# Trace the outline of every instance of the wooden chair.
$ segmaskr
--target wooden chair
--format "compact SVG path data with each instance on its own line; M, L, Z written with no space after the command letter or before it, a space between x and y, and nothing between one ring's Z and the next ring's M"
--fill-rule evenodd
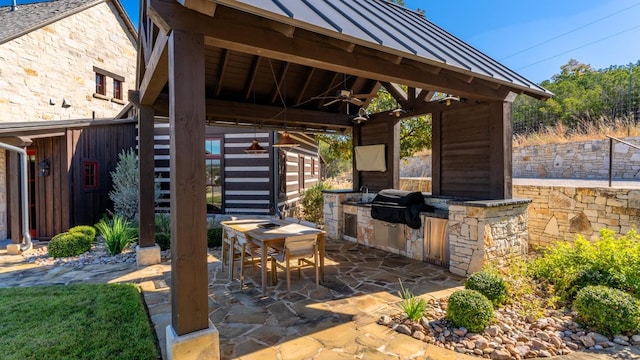
M229 250L233 245L235 241L235 231L231 228L227 226L223 226L222 249L221 248L222 266L222 270L223 272L228 263L229 259L228 260L229 254Z
M261 261L261 248L252 241L243 233L239 231L235 233L234 252L234 258L236 254L240 257L241 274L240 278L241 282L241 288L244 284L245 267L249 265L253 266ZM233 263L234 259L232 257L232 270L233 268Z
M313 267L315 271L316 290L319 288L319 256L317 246L317 234L306 234L304 235L298 235L285 238L284 246L284 250L270 254L271 260L271 270L272 284L277 284L277 268L281 268L286 272L287 284L287 293L290 293L290 287L291 269L298 269L298 278L300 278L300 270L304 267ZM291 263L293 260L294 264Z

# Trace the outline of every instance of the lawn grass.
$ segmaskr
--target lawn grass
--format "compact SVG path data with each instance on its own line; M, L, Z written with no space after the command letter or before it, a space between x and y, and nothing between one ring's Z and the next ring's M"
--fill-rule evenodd
M0 288L0 358L8 359L158 359L158 354L153 333L139 291L134 285L120 284L86 284L80 285L10 288Z

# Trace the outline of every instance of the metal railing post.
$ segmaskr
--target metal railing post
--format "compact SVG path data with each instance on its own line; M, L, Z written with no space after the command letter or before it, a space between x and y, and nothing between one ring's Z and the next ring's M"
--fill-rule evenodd
M612 176L613 156L613 138L609 137L609 164L608 175L609 187L613 186L612 185Z

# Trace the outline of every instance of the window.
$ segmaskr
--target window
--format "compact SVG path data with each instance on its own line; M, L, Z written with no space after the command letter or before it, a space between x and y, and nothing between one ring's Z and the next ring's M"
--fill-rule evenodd
M304 157L303 155L299 155L299 162L298 173L299 177L298 181L299 185L299 192L303 192L305 187L305 164Z
M105 75L100 73L96 73L95 79L96 83L96 91L95 89L96 94L102 95L106 95L106 77Z
M117 99L122 100L122 81L121 81L117 79L113 79L113 98Z
M82 166L83 170L83 189L88 190L93 189L97 189L98 185L98 163L95 161L84 161Z
M316 163L315 158L311 158L311 176L315 176L316 174Z
M206 189L206 196L207 212L212 213L221 212L222 208L222 189L221 166L221 139L217 138L207 138L205 141L205 153Z

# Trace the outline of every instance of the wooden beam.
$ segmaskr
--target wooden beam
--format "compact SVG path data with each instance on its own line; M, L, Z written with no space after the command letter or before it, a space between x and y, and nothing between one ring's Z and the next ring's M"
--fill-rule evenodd
M178 336L208 328L208 283L206 229L205 156L204 145L205 111L205 58L203 35L178 30L173 30L168 41L169 62L170 154L171 217L171 250L172 254L171 267L172 274L171 279L172 325Z
M139 188L139 238L138 242L140 247L147 247L155 245L155 181L154 170L155 166L154 159L154 117L153 108L149 106L143 106L138 109L138 134Z
M217 4L215 2L208 0L177 0L180 4L187 8L209 16L214 16Z
M249 100L252 96L255 84L255 82L258 71L261 61L262 57L258 56L255 56L252 65L252 69L247 81L245 85L245 95L244 97L245 101Z
M284 126L284 107L278 106L260 105L260 104L248 106L247 103L212 99L206 100L206 116L221 120L236 121L236 120L254 122L254 118L257 123L269 122L273 124L279 123ZM302 125L309 124L321 124L329 128L341 128L354 126L349 115L342 113L336 113L290 108L287 111L286 123L291 125L294 124ZM159 101L153 106L157 114L169 114L168 103L167 101ZM165 100L165 97L160 97L161 100Z
M145 105L152 105L168 81L168 52L167 48L168 38L166 34L162 32L159 32L152 53L150 61L145 66L146 70L139 86L140 100L140 104Z
M210 17L195 13L190 13L179 5L158 0L150 0L152 8L171 28L181 28L204 34L206 45L267 57L278 60L316 67L326 70L355 75L420 88L429 88L466 97L477 97L496 100L505 98L499 90L467 83L454 76L454 72L444 69L440 70L432 65L405 58L397 65L390 61L380 57L386 53L357 46L351 54L322 42L311 41L308 37L309 32L301 29L296 30L294 38L288 38L268 27L257 27L264 19L257 16L221 6L216 13L216 20L212 22Z
M381 82L382 85L401 106L406 107L408 98L407 93L404 92L404 91L398 84L386 82Z
M226 49L222 49L221 54L221 59L220 61L221 65L218 72L217 76L218 80L216 85L216 89L215 93L217 98L220 94L222 89L222 85L224 77L225 76L228 63L228 52Z
M425 100L428 101L432 98L435 93L436 92L432 90L420 89L420 91L416 96L415 104L419 104L425 101Z
M490 183L490 199L512 199L512 193L512 102L494 102L489 105L489 115L490 173L489 177Z
M8 170L7 177L7 186L9 221L9 230L11 237L13 243L20 243L22 238L22 229L20 224L22 224L21 210L20 183L20 161L19 156L16 152L10 151L12 152L6 152L8 162L6 168Z

